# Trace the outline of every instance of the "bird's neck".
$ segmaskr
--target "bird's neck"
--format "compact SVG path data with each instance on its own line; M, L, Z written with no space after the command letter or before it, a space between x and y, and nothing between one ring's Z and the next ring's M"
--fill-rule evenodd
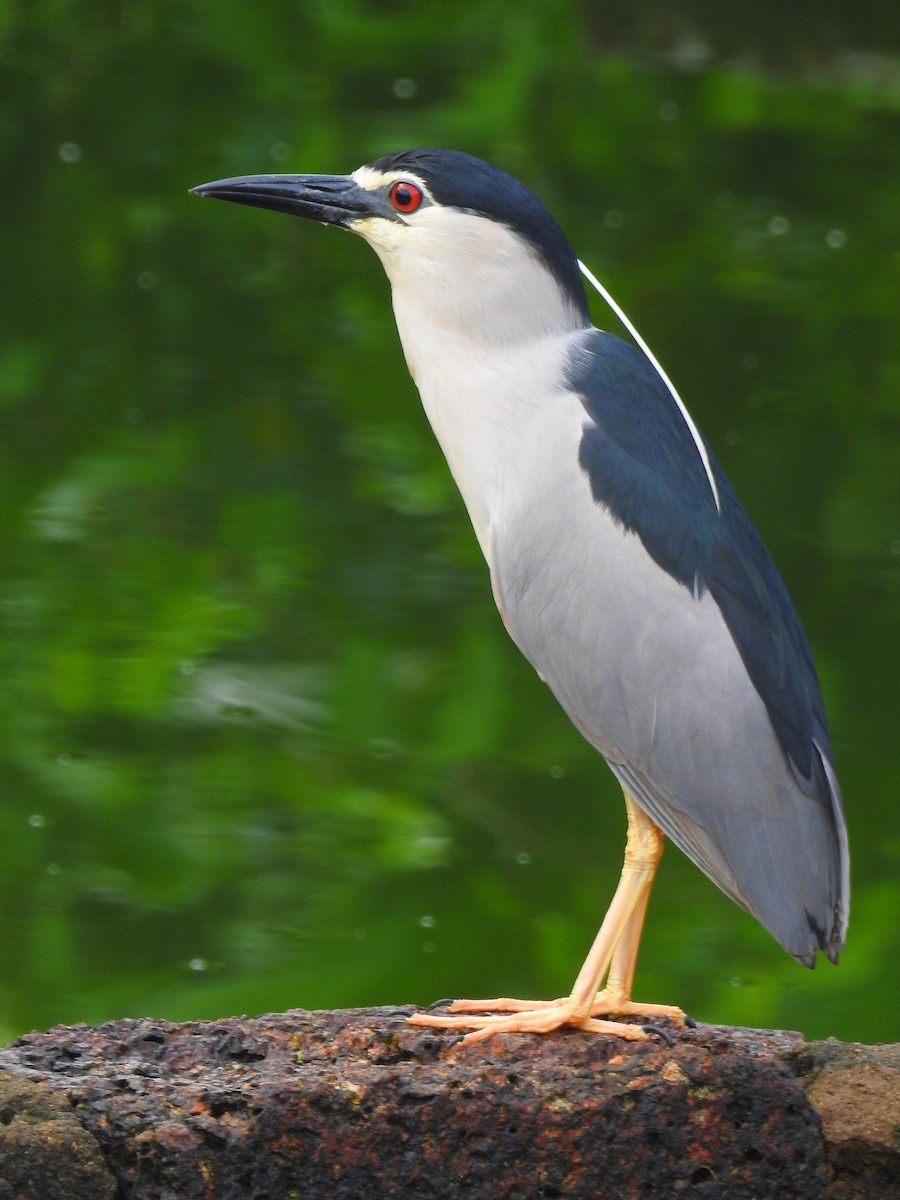
M557 406L571 405L572 393L565 388L565 363L574 333L557 333L508 345L464 336L459 330L450 332L423 318L420 311L407 312L395 292L394 305L398 328L407 364L421 396L422 404L468 510L482 551L491 565L491 541L496 528L515 503L514 493L528 470L528 461L540 459L542 440L555 434Z

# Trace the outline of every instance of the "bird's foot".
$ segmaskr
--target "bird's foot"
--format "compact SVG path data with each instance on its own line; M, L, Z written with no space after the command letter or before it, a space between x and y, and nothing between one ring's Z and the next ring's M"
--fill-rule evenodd
M460 1044L470 1045L501 1033L548 1033L567 1025L589 1032L619 1037L626 1040L646 1040L648 1035L640 1025L605 1019L610 1016L631 1016L664 1017L682 1025L685 1021L684 1013L678 1007L655 1004L638 1004L629 1000L615 999L600 991L586 1010L574 1003L570 997L549 1001L531 1001L502 998L490 1000L458 1000L449 1005L446 1016L428 1012L418 1013L409 1018L409 1023L418 1026L462 1031L468 1029Z

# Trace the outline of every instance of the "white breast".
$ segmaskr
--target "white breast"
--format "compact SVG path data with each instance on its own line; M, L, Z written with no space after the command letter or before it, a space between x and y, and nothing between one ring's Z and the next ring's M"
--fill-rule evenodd
M482 347L461 340L453 341L416 319L411 329L396 301L398 327L408 363L426 413L466 505L485 558L492 565L492 541L517 518L522 498L534 481L534 475L577 470L577 449L586 413L577 397L563 386L564 372L571 335L564 335L486 355Z

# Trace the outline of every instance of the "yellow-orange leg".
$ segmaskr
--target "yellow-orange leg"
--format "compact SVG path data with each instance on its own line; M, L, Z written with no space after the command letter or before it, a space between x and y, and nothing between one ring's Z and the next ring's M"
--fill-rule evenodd
M421 1013L409 1018L411 1024L428 1027L471 1030L462 1041L468 1045L500 1033L525 1032L546 1033L565 1025L639 1041L648 1037L640 1026L602 1019L612 1015L665 1016L683 1022L683 1011L673 1006L633 1003L630 998L641 933L653 878L663 850L662 833L625 791L628 827L624 864L619 884L589 953L568 997L550 1001L527 1001L504 998L483 1001L457 1000L448 1009L448 1015ZM607 985L600 990L604 977Z

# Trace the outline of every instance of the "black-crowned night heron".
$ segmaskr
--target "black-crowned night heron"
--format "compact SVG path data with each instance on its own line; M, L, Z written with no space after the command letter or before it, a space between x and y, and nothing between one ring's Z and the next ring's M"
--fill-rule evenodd
M845 824L819 684L797 615L768 552L666 376L648 354L591 325L577 258L557 223L528 189L502 171L464 153L426 149L391 154L346 175L263 175L220 180L194 189L198 194L301 216L357 232L373 247L386 269L405 359L466 506L489 569L496 603L510 635L582 733L602 754L624 790L628 827L623 874L596 939L568 997L552 1001L456 1001L445 1016L427 1011L412 1018L417 1024L468 1029L470 1043L500 1032L546 1032L565 1025L632 1038L646 1037L641 1025L604 1019L613 1016L684 1017L677 1007L632 1002L631 992L641 928L665 833L731 898L750 913L802 964L813 966L817 947L836 962L846 934L849 899L849 866Z

